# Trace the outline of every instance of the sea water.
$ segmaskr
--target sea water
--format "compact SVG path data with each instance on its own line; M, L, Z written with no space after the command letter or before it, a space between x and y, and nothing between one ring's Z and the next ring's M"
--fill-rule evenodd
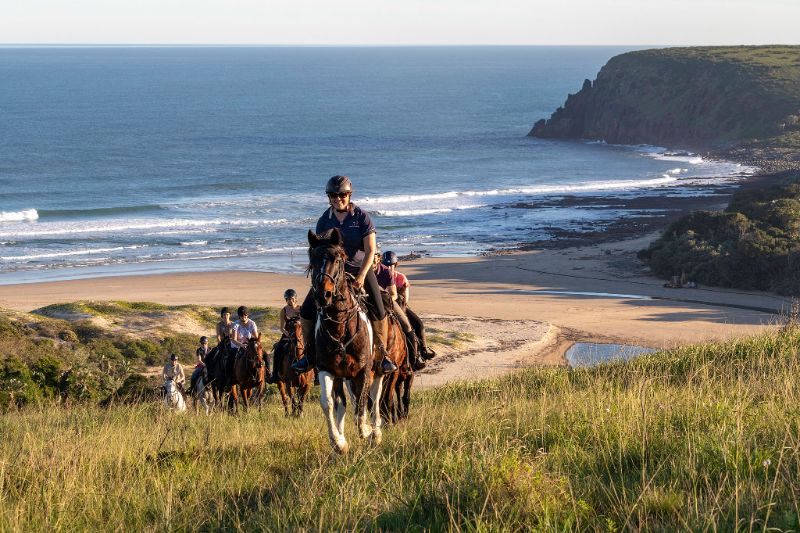
M630 49L609 47L0 47L0 284L130 272L231 269L301 271L305 265L306 234L327 206L323 190L328 176L347 173L355 183L354 201L373 215L382 249L438 255L465 255L551 237L548 229L598 227L626 213L619 210L575 207L519 208L520 201L568 195L634 196L642 194L702 194L706 185L735 182L752 169L650 147L609 146L599 142L562 142L526 137L534 121L548 115L612 56Z

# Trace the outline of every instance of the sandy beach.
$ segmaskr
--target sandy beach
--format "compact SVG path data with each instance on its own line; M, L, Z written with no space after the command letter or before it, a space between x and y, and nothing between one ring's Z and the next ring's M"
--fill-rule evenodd
M465 348L446 347L419 377L419 387L436 386L459 379L477 378L501 374L523 366L538 364L565 364L563 353L572 341L616 342L658 348L746 336L779 324L791 301L772 294L715 288L665 289L661 280L648 276L634 254L654 238L653 234L636 239L555 250L540 250L472 258L428 258L400 264L412 283L411 305L433 329L460 330L478 339ZM49 304L82 300L150 301L166 304L237 305L281 305L283 290L292 286L302 293L308 285L306 277L271 273L231 271L114 277L0 286L0 306L20 311L31 311Z

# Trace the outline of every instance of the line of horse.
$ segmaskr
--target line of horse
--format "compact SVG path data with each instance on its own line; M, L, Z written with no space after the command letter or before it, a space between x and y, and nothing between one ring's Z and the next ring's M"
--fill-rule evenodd
M398 367L398 371L384 375L376 362L374 337L363 296L354 292L350 284L352 277L345 272L345 255L339 230L333 230L321 235L309 231L309 253L312 288L318 311L315 340L316 365L320 387L320 401L332 447L339 453L346 453L349 449L344 430L348 395L352 403L359 435L376 444L382 442L382 422L395 423L408 416L414 373L409 361L405 335L398 320L389 314L389 334L387 339L386 354ZM227 397L228 411L236 413L241 402L246 410L252 403L260 403L266 387L264 354L260 336L250 339L242 354L237 355L230 347L229 339L225 339L207 355L205 368L192 392L196 408L203 407L208 414L215 405L222 405ZM299 375L291 366L293 362L305 356L305 345L299 320L287 321L288 342L282 343L282 353L278 354L277 383L286 416L302 416L305 399L314 383L314 369ZM177 400L169 395L164 399L170 407L177 408Z

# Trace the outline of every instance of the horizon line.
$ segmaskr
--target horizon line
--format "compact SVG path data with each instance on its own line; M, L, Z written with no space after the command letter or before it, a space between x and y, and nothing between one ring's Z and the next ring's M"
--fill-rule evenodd
M800 44L773 43L765 44L675 44L629 43L599 44L556 43L546 44L538 43L519 44L497 43L416 43L412 44L404 43L343 43L335 44L313 43L282 44L258 43L0 43L0 48L171 48L227 48L333 48L337 47L348 48L378 48L451 47L622 47L651 47L655 48L678 47L731 47L784 46L800 46Z

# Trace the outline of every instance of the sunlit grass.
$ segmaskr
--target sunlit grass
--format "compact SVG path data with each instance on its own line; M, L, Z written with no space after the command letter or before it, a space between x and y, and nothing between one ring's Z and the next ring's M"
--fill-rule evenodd
M725 344L690 347L590 369L543 368L520 372L500 379L454 385L414 395L410 421L384 430L385 442L377 448L357 439L351 415L346 424L352 452L344 458L331 454L318 404L309 403L305 419L286 419L274 395L263 409L238 416L174 416L153 405L117 407L33 408L6 414L0 421L0 531L107 530L350 530L354 529L407 530L672 530L797 529L800 488L800 393L799 332L789 331Z

